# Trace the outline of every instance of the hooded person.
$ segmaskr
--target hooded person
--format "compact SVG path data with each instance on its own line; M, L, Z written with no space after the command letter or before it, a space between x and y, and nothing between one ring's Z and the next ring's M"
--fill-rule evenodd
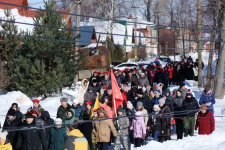
M88 86L89 84L87 79L83 79L81 85L80 87L79 85L78 96L77 98L79 102L78 103L82 106L84 102L84 95L86 92L88 88Z
M186 96L186 94L188 90L186 87L185 83L181 82L180 85L181 86L177 89L181 91L181 95L184 99Z
M16 116L18 119L22 119L22 113L20 111L20 106L19 108L18 103L12 103L12 104L9 110L12 109L14 109L16 112Z
M68 98L63 97L61 98L60 99L61 104L58 108L57 113L57 118L61 118L63 122L65 121L66 117L66 115L67 111L71 109L71 105L69 104L68 103Z
M215 100L214 95L213 95L211 90L210 87L205 87L204 91L203 91L201 96L199 102L200 105L205 104L206 104L208 110L214 114L214 109L213 105L214 105L216 101Z
M173 101L169 100L167 97L167 93L168 92L164 91L162 93L162 98L166 99L165 100L165 105L169 107L171 112L173 113L174 112Z
M149 81L146 75L144 74L146 73L141 73L139 78L138 79L139 84L143 87L148 87L149 85Z
M128 145L128 138L127 140L128 134L128 129L130 125L129 126L129 121L128 117L124 114L124 111L121 105L120 105L117 110L118 117L119 117L118 119L114 119L114 125L117 131L117 137L115 141L114 142L114 150L120 150L120 148L121 142L124 150L129 150Z
M195 115L199 110L199 106L197 100L193 96L191 91L189 89L187 93L186 92L186 97L182 104L182 108L184 112L185 110L184 117L185 117L184 120L184 137L187 137L188 135L192 136L194 135L195 121Z
M9 109L8 113L7 114L7 118L4 123L3 128L2 130L5 131L10 131L8 134L8 139L12 145L12 146L15 150L16 143L18 136L18 132L16 131L11 131L9 130L13 130L13 128L15 128L19 127L19 126L22 122L21 123L21 119L17 118L16 115L16 111L13 109Z
M64 149L64 147L67 136L66 130L64 126L62 126L62 119L58 118L56 118L54 123L55 125L55 126L51 128L50 133L48 137L48 138L47 142L48 140L49 145L48 149L51 150L60 150Z
M162 142L166 141L170 139L171 125L171 112L169 107L165 105L165 100L164 98L160 98L159 101L159 105L161 110L160 111L160 116L161 114L160 121L161 122L159 137L159 141Z
M215 122L213 114L207 109L207 105L206 104L202 104L200 108L201 109L199 113L198 114L195 126L195 130L199 129L198 130L198 133L201 135L208 135L212 133L215 129Z
M7 139L8 132L4 131L5 132L1 132L0 135L0 149L3 150L13 150L13 149L8 138Z
M161 97L160 91L159 90L155 90L154 93L155 97L154 95L154 99L153 97L151 101L152 106L155 106L153 105L158 104L158 101Z
M139 88L137 92L138 100L138 101L142 102L143 106L147 111L149 114L152 110L152 106L150 102L150 98L146 95L144 94L142 88L140 88L140 90Z
M74 99L72 105L72 109L74 109L75 113L75 117L80 120L82 119L83 109L82 105L80 104L78 99Z
M84 95L84 102L91 101L93 101L94 103L95 99L95 93L94 95L93 87L91 86L89 86L88 89Z
M71 108L71 109L67 111L66 116L66 118L64 122L66 124L74 123L72 122L76 121L74 120L78 118L75 117L75 113L74 109Z

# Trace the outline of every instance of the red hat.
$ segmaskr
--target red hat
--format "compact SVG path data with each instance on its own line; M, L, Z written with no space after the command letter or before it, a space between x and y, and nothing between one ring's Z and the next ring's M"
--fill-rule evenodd
M118 70L119 73L123 71L119 70Z
M97 109L94 109L94 112L97 112Z
M108 72L106 73L109 75L112 73Z
M94 71L93 74L97 73L98 72Z
M107 72L103 72L103 74L107 74Z
M102 85L103 89L107 89L107 85L103 85L103 87Z
M141 66L140 69L143 69L145 67Z
M85 105L91 105L92 103L92 101L89 101L85 102Z
M32 99L34 100L31 102L35 102L40 103L40 100L36 99Z
M101 72L98 72L98 74L101 74Z
M40 116L40 113L37 111L39 110L33 109L29 112L38 116Z
M153 66L156 68L157 68L157 66Z
M186 95L192 95L192 92L191 91L187 91Z
M128 71L131 69L127 68Z
M158 60L158 58L155 59Z

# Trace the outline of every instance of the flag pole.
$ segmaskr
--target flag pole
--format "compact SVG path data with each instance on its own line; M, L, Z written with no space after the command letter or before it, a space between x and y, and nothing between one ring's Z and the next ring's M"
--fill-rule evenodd
M116 106L115 103L115 98L114 100L114 109L116 110L114 110L116 114L116 118L117 116ZM118 117L116 121L118 126L119 127ZM119 129L119 133L120 135L120 131Z

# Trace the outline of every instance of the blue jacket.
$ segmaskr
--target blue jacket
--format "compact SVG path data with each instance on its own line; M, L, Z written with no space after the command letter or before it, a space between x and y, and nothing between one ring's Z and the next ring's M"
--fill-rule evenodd
M80 121L82 119L83 109L82 105L81 107L79 103L76 107L72 106L73 110L74 108L75 113L75 117L79 119Z
M215 103L215 99L213 95L212 96L212 92L209 94L205 94L207 93L203 92L200 98L199 104L201 105L204 104L211 102L212 103L209 107L208 105L207 108L210 112L214 113L214 109L213 106Z

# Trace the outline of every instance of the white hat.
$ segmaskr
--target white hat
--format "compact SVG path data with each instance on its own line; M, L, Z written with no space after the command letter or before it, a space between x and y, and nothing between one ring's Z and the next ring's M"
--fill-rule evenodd
M60 118L56 118L55 123L57 125L61 125L62 123L62 119Z
M73 102L73 103L78 104L79 102L79 100L78 99L74 99Z
M158 104L156 104L152 107L155 108L158 110L160 110L160 108Z
M8 133L9 132L5 131L1 133L0 134L0 138L4 140L5 142L6 138L6 135L7 137Z
M145 74L146 73L142 73L140 74L144 76Z
M134 114L137 116L141 116L142 114L142 112L140 111L138 111Z
M127 103L127 108L132 109L133 109L133 105L129 100Z

